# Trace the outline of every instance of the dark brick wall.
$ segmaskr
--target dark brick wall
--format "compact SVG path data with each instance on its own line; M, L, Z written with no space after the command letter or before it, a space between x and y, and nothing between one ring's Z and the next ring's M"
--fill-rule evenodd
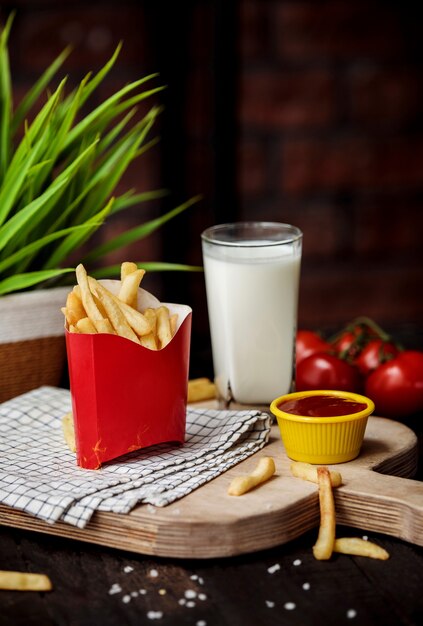
M166 107L160 127L161 144L128 173L124 185L144 190L164 186L173 191L167 200L135 209L111 222L103 232L103 238L170 208L178 202L200 192L204 195L203 203L144 243L103 260L115 262L125 258L201 263L200 233L207 225L228 219L257 219L283 221L298 225L305 232L299 318L300 326L333 326L365 313L388 325L407 321L422 325L423 147L423 110L421 25L411 2L379 0L321 0L189 0L179 5L163 1L20 0L1 3L0 15L3 19L12 8L18 9L11 45L17 99L57 52L70 42L75 48L65 67L71 82L78 80L90 69L97 69L107 60L120 38L125 42L118 64L97 96L102 98L127 81L158 69L168 87L161 98ZM150 278L148 285L162 297L187 300L195 309L194 339L208 350L208 328L202 275Z
M335 325L364 312L388 324L408 320L421 323L423 316L422 282L423 190L423 109L421 29L411 3L376 1L302 1L246 0L240 3L240 33L239 162L238 183L241 201L240 218L259 218L293 222L304 231L304 256L299 317L301 326Z

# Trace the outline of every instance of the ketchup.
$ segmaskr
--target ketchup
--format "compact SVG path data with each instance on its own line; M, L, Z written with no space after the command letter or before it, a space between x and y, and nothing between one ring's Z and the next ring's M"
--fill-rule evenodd
M309 417L328 417L353 414L361 411L367 408L367 404L358 402L341 397L329 395L317 395L315 396L306 396L281 402L278 406L279 409L287 413Z

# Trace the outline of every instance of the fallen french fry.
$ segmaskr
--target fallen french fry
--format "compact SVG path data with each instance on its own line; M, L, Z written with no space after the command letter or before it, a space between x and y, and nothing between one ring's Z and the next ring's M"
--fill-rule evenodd
M132 262L123 262L121 265L121 282L124 282L125 278L130 274L136 271L138 268L137 264Z
M390 556L388 552L377 544L355 537L349 537L345 538L339 538L335 540L333 551L337 553L360 556L383 560L387 560Z
M316 483L318 483L318 478L317 467L310 464L302 462L294 461L290 466L291 473L296 477L309 481ZM330 476L332 487L339 487L342 483L342 478L341 474L337 471L330 470Z
M200 386L204 384L209 384L207 383L211 382L209 378L205 377L200 377L198 378L192 379L188 382L193 386L197 386L196 385Z
M255 487L271 478L275 472L275 464L272 457L262 457L259 461L257 466L251 474L246 476L239 476L234 478L229 486L228 491L228 495L238 496L242 495Z
M74 425L72 412L65 415L62 419L62 428L66 444L67 444L71 452L76 452L76 446Z
M42 574L0 570L0 589L4 590L27 591L48 591L52 590L52 583L48 576Z
M76 275L79 287L80 287L80 294L85 311L99 333L114 333L110 320L105 318L100 311L95 302L88 283L88 277L85 269L83 265L79 264L76 269Z
M137 269L127 274L122 282L118 297L121 301L136 309L137 307L138 289L141 281L146 271L142 269Z
M188 381L188 393L187 402L192 403L212 399L216 397L216 387L213 382L206 378L200 378Z
M171 341L172 337L170 326L169 317L169 311L167 307L162 305L156 309L157 321L157 334L160 344L160 348L163 348Z
M313 548L313 555L318 560L327 560L331 557L335 540L335 533L336 523L335 508L331 480L329 470L325 467L317 467L319 490L320 518L320 523L317 541Z

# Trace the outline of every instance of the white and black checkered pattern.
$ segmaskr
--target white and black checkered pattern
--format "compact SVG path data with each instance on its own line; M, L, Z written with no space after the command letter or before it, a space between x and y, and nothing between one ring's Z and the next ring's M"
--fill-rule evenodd
M183 446L162 444L129 454L105 465L99 470L86 470L75 466L75 455L68 450L62 433L61 418L71 410L70 391L49 387L42 387L0 405L0 503L28 512L49 522L61 520L83 529L96 510L128 513L136 504L143 503L164 506L186 495L201 485L217 476L263 447L269 438L271 419L269 415L255 411L223 411L188 408L186 442Z

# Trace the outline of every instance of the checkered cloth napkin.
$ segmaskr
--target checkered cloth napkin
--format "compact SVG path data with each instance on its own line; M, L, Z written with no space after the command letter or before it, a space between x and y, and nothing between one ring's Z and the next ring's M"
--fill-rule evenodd
M62 433L61 418L72 409L69 390L48 387L42 387L0 405L0 503L28 512L48 522L63 521L83 529L96 510L127 514L137 503L149 503L156 506L164 506L188 494L195 489L262 448L269 439L271 416L257 411L224 411L188 408L186 442L183 446L162 444L129 454L105 465L99 470L86 470L76 466L75 455L68 450Z

